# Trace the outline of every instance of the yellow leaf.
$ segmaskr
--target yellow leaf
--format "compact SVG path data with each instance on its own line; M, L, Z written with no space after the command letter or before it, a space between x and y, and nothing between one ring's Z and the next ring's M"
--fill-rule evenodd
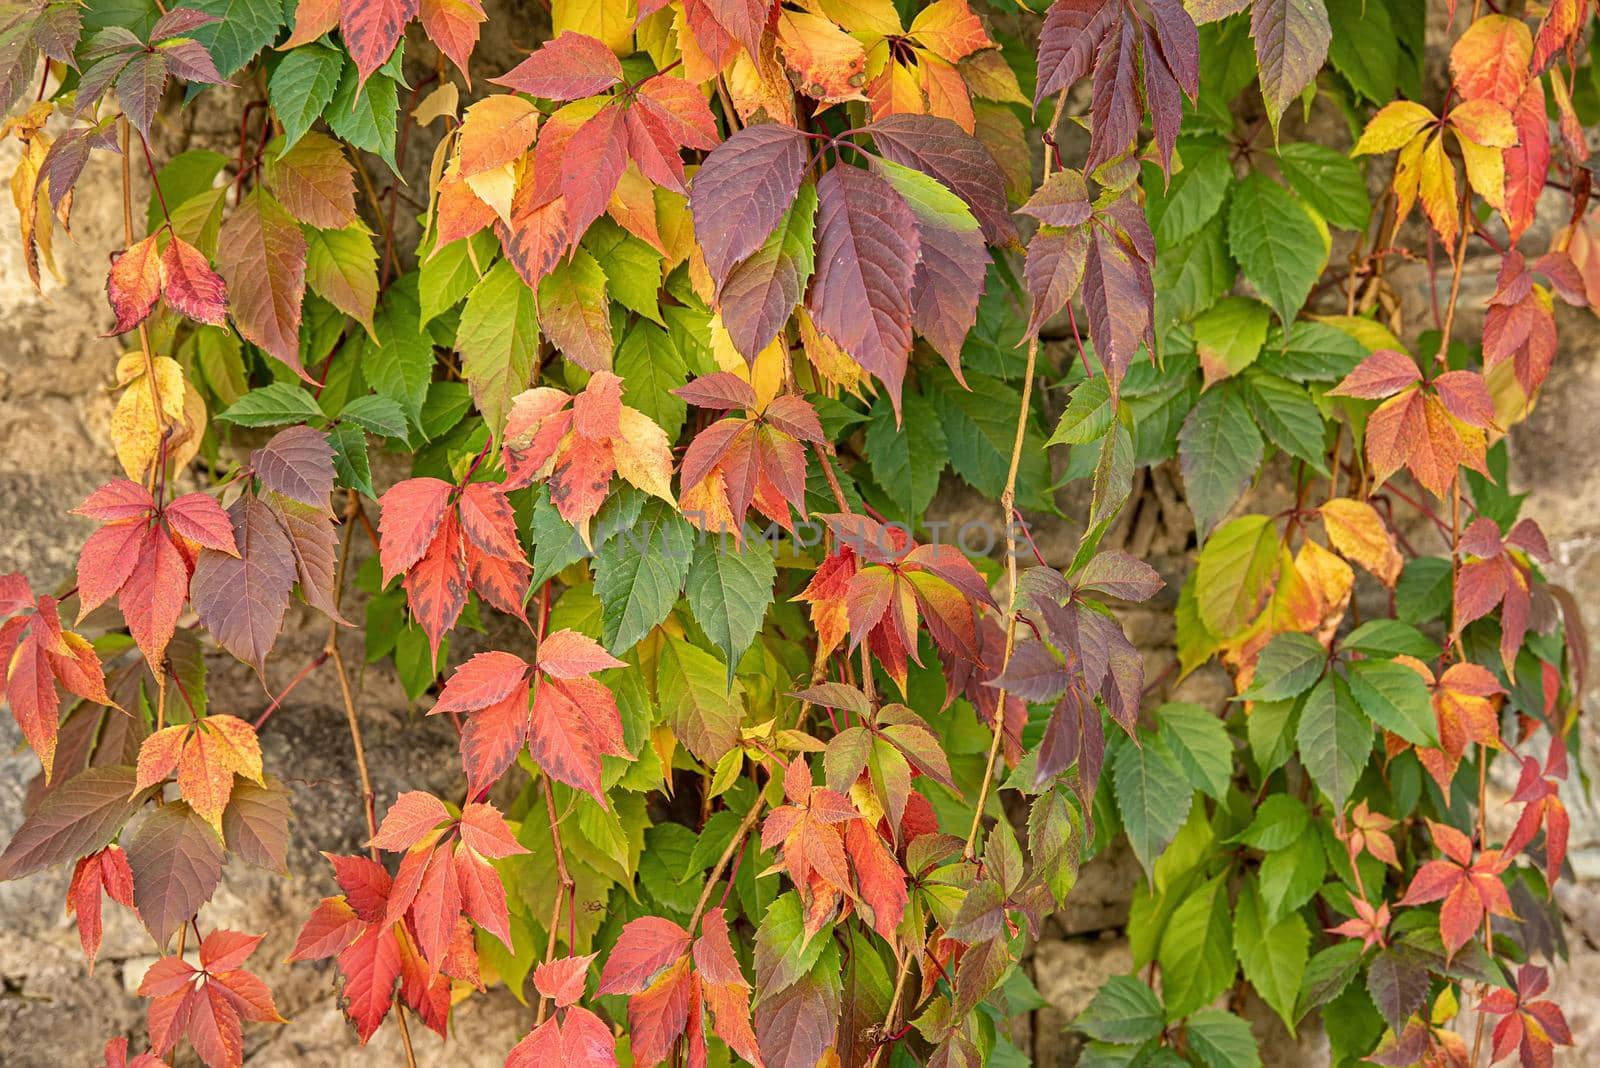
M660 187L656 187L645 178L634 163L630 160L608 202L607 213L622 227L666 256L669 251L663 240L658 221L658 194L683 200L682 195Z
M1015 73L999 48L986 48L960 60L959 68L972 95L1002 103L1013 103L1027 106L1030 102L1022 93Z
M144 370L144 358L139 352L122 356L117 368L117 383L125 389L113 412L112 437L115 450L128 476L137 481L142 480L155 462L161 441L163 427L174 426L173 436L168 440L168 456L181 466L194 456L193 450L184 458L181 448L192 436L197 449L199 434L203 433L205 414L203 402L199 402L197 421L187 395L189 391L180 366L168 357L153 357L156 387L162 411L159 421L152 400L152 391ZM191 424L199 422L199 433Z
M457 115L459 106L459 89L453 81L446 80L426 95L418 104L412 114L415 121L421 125L426 125L440 118L453 118Z
M1336 328L1356 339L1368 350L1391 349L1402 352L1406 351L1404 344L1387 326L1375 320L1353 315L1315 315L1310 318Z
M480 200L489 205L507 226L511 225L512 204L517 186L518 164L507 163L493 169L474 174L465 178L465 183Z
M1347 498L1335 498L1323 505L1320 511L1330 542L1340 553L1359 564L1391 588L1399 577L1403 561L1391 535L1376 510L1368 503Z
M710 80L720 74L720 68L702 51L694 34L690 29L683 5L673 5L673 27L685 77L690 82L698 85Z
M1528 80L1533 51L1533 35L1525 22L1503 15L1488 15L1477 20L1459 38L1450 53L1450 69L1457 93L1466 100L1488 99L1507 107L1514 106Z
M815 373L822 379L832 383L850 392L857 392L861 381L862 369L837 344L817 330L807 312L802 307L796 314L802 347Z
M1454 166L1444 151L1442 135L1436 134L1430 137L1423 152L1420 169L1419 195L1423 208L1435 230L1446 245L1452 245L1458 232L1459 210Z
M742 49L728 62L725 81L731 99L741 121L748 125L756 122L771 121L792 125L794 121L794 95L782 64L778 60L776 46L771 37L763 37L760 60L754 60Z
M1426 137L1417 137L1403 146L1397 158L1392 184L1396 197L1396 219L1403 222L1410 214L1415 204L1420 186L1423 154L1426 143Z
M618 475L639 489L675 505L671 484L672 458L670 443L661 427L643 413L627 405L621 405L619 419L620 434L612 440L613 455Z
M865 99L862 89L866 82L866 50L861 42L828 19L815 14L781 9L777 24L777 37L784 64L797 80L799 91L826 104L855 99Z
M760 408L764 408L784 388L788 363L788 353L784 335L781 331L757 356L752 366L748 365L733 343L718 314L711 319L711 351L720 369L733 374L751 384L757 395Z
M1462 154L1469 186L1493 208L1503 211L1505 207L1505 167L1502 149L1482 146L1458 136L1457 142Z
M922 94L925 99L928 113L951 119L969 133L973 133L975 122L971 101L966 83L955 66L936 56L924 54L919 57L918 73Z
M1487 147L1506 148L1514 146L1517 142L1517 133L1512 115L1504 106L1486 99L1464 101L1450 111L1449 122L1462 138Z
M1353 156L1385 153L1399 148L1408 143L1429 124L1436 121L1433 113L1420 104L1410 101L1394 101L1385 106L1372 118L1352 152Z
M631 0L552 0L550 7L553 36L569 30L599 39L620 56L627 56L632 50L632 30L634 19L634 6Z
M907 33L918 45L942 59L953 63L976 51L993 45L982 25L965 0L937 0L917 13Z
M865 43L872 39L899 35L903 32L899 14L892 0L816 0L807 6L820 8L821 13L853 34L860 35Z

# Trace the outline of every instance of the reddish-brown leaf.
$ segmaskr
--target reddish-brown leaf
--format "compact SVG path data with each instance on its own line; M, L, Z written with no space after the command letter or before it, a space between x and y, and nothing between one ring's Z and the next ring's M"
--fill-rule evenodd
M356 222L353 169L339 142L317 131L309 131L284 152L279 145L269 146L263 174L277 201L293 216L319 229L340 229Z
M426 37L448 56L466 80L470 89L471 83L469 61L479 38L480 26L487 18L479 0L421 0L420 15Z
M199 554L190 585L190 597L203 625L223 647L261 672L281 626L296 572L292 546L282 524L267 504L248 494L230 508L238 557L207 548Z
M164 947L173 935L211 896L222 876L223 845L216 831L188 804L179 800L150 810L127 846L128 861L134 877L134 898L141 919L159 945Z
M886 181L858 168L843 166L828 171L818 182L818 265L807 304L816 326L865 369L882 380L897 408L911 343L911 287L919 250L915 216L902 198Z
M568 101L596 95L623 81L623 71L616 54L597 38L566 30L542 45L511 71L490 81L530 95L555 100Z
M203 253L174 234L162 255L162 266L165 277L165 296L168 303L180 313L196 321L221 326L226 320L226 287L221 277L212 270L210 263Z
M362 0L361 3L340 3L340 29L345 47L356 64L362 82L387 61L400 39L406 26L418 13L418 0Z
M744 128L715 148L707 157L690 184L689 203L695 223L695 235L714 283L720 288L735 265L753 254L776 228L795 199L809 154L807 141L801 131L780 123L767 123Z
M290 367L306 381L315 384L300 365L298 332L305 291L306 241L296 218L262 189L256 189L237 207L222 227L218 246L217 267L227 283L233 319L244 337Z
M671 965L687 955L690 949L690 935L677 924L663 917L645 916L634 920L625 925L604 965L597 994L636 994L645 990Z
M537 966L534 972L534 985L541 995L554 1001L557 1008L564 1008L575 1003L583 997L588 971L597 954L583 956L571 956L548 961Z
M447 511L426 553L405 575L404 586L412 615L428 636L433 657L437 660L439 646L445 634L455 623L466 603L468 580L459 521L453 512Z
M410 478L395 484L379 498L380 514L379 523L380 541L379 554L385 584L407 571L424 557L433 542L446 513L448 499L454 487L438 478Z

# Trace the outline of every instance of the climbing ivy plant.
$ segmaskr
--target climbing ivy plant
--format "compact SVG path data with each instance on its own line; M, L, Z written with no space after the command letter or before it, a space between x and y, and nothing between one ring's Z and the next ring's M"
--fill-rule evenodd
M1319 1017L1337 1064L1545 1065L1572 1036L1547 987L1562 920L1549 901L1564 861L1586 648L1573 598L1544 580L1551 549L1508 485L1505 435L1535 404L1558 352L1558 306L1600 301L1586 124L1600 118L1587 3L1428 8L1419 0L996 0L552 0L534 17L471 0L194 0L188 5L28 0L0 13L0 77L23 259L32 280L97 269L65 245L81 174L120 168L124 240L106 276L110 445L124 473L70 508L93 523L73 583L38 591L17 573L0 579L5 699L42 767L0 879L72 867L66 899L93 967L105 898L137 913L161 954L140 982L149 1034L110 1038L107 1064L159 1065L185 1045L212 1068L241 1064L247 1033L287 1022L246 960L265 938L338 973L355 1043L393 1026L410 1062L422 1027L448 1037L454 1006L501 985L528 1005L527 1030L506 1064L1025 1064L1012 1019L1037 1007L1027 953L1091 856L1127 850L1140 870L1126 927L1136 973L1110 979L1074 1023L1090 1065L1259 1066L1253 997L1292 1035ZM337 674L367 822L366 850L293 875L327 890L298 933L218 929L207 906L232 861L287 872L291 768L264 765L259 736L312 671ZM355 660L365 658L460 738L459 788L374 796ZM297 595L329 635L311 663L283 664L273 651ZM207 656L253 667L271 703L207 687ZM221 109L237 139L174 151L195 109ZM1462 295L1467 259L1500 264L1487 302ZM1226 701L1183 701L1198 671L1227 682ZM1190 540L1147 562L1152 521ZM1137 604L1172 644L1123 628ZM959 483L984 506L949 519Z

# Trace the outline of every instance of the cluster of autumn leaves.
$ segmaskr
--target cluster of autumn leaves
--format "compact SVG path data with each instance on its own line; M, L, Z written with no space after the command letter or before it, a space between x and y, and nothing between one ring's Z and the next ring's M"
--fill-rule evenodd
M1042 565L1021 576L1008 615L965 554L852 510L834 479L834 442L802 386L827 396L877 383L900 416L918 335L958 378L993 253L1022 245L1010 205L1039 223L1026 246L1027 337L1078 299L1114 412L1129 369L1155 347L1155 240L1141 200L1135 151L1148 113L1152 161L1170 173L1185 106L1200 90L1199 30L1179 3L1055 2L1041 27L1034 105L1092 79L1084 169L1065 168L1052 128L1043 181L1034 189L1015 73L965 0L935 0L905 21L889 1L651 0L627 26L574 16L452 125L433 162L422 255L489 233L535 301L538 331L582 374L535 388L536 352L462 363L487 439L446 478L409 477L384 492L376 537L382 584L398 579L435 660L475 594L536 636L531 660L506 650L478 653L450 674L429 711L457 722L468 793L460 807L411 791L390 805L364 857L329 856L340 895L323 899L301 930L290 959L337 961L348 1013L365 1043L399 1002L444 1036L456 984L483 988L475 930L513 944L505 885L493 862L528 852L487 793L520 759L607 809L603 759L631 758L616 697L595 675L624 667L623 652L528 613L534 580L509 494L537 485L586 547L618 480L738 543L753 515L793 532L814 473L833 483L828 548L803 590L822 667L860 649L905 696L927 634L949 693L975 708L1033 801L1027 867L1008 829L981 851L947 833L915 779L956 788L940 733L924 712L818 676L791 696L826 715L833 733L674 724L691 756L718 771L742 751L769 773L758 839L797 892L801 953L826 926L855 915L923 976L920 1006L948 979L948 1016L918 1022L946 1063L976 1063L983 1037L972 1013L1011 968L1018 913L1032 930L1069 889L1109 745L1139 743L1144 664L1106 604L1148 600L1163 584L1148 564L1095 545L1122 503L1113 486L1132 469L1115 415L1097 471L1092 535L1067 575ZM334 489L345 478L325 433L295 425L255 449L229 492L167 496L166 481L197 455L206 407L176 361L152 352L145 325L161 303L196 324L233 327L320 393L329 373L301 355L306 295L318 294L380 345L376 256L355 205L355 171L341 143L304 123L264 138L232 212L177 212L114 259L106 285L117 332L142 339L119 363L115 447L129 477L100 488L77 511L100 524L79 556L79 622L114 598L160 707L125 776L105 775L94 819L71 831L64 801L0 858L7 877L76 858L67 899L93 966L103 897L137 910L165 949L217 886L224 851L281 868L286 817L249 722L196 708L168 654L186 604L219 645L263 672L293 591L340 625ZM1359 407L1366 490L1404 471L1441 500L1486 464L1508 379L1528 403L1546 378L1557 346L1551 296L1587 304L1585 251L1564 241L1529 264L1518 250L1551 167L1543 71L1577 40L1580 8L1563 2L1538 27L1498 13L1473 21L1451 53L1452 90L1439 115L1410 100L1386 104L1368 124L1353 154L1398 153L1387 233L1417 205L1452 256L1482 230L1470 196L1499 212L1510 237L1483 333L1484 372L1428 368L1382 344L1326 394ZM1356 588L1353 563L1393 590L1404 561L1386 520L1353 489L1290 521L1246 515L1211 533L1177 611L1184 669L1218 653L1251 703L1329 693L1425 688L1430 722L1373 710L1390 761L1410 751L1447 796L1464 759L1522 745L1538 724L1525 715L1513 740L1500 734L1506 688L1486 666L1336 643ZM861 1050L859 1036L834 1036L841 992L757 955L758 992L744 977L727 915L705 892L686 925L655 916L628 922L601 964L597 995L625 995L633 1060L706 1059L709 1035L749 1061ZM127 116L121 151L143 151L168 77L203 85L224 80L196 34L218 20L176 7L142 35L102 30L75 54L76 23L54 2L13 22L30 77L39 58L84 66L71 113L91 123L52 139L46 101L6 124L25 149L14 191L34 279L91 151L116 148L117 118L93 118L107 91ZM1361 855L1400 870L1392 819L1352 799L1353 777L1311 765L1358 880L1340 935L1386 950L1393 908L1440 904L1438 931L1448 960L1512 908L1501 876L1541 834L1548 883L1559 877L1567 836L1565 751L1557 737L1543 762L1522 756L1516 828L1500 849L1430 820L1436 850L1392 900L1359 885ZM683 454L614 372L614 306L631 309L585 238L603 218L651 250L710 311L708 348L718 368L670 391L701 414ZM282 1022L268 989L242 966L262 938L218 929L145 976L152 1065L186 1038L210 1066L241 1062L243 1021ZM61 693L137 716L144 708L109 691L99 653L17 575L0 578L0 652L8 704L51 777ZM1535 565L1550 558L1537 526L1482 517L1455 538L1450 636L1497 612L1502 666L1510 677L1533 620ZM413 18L464 76L485 15L476 3L301 2L285 50L337 33L363 85L389 63ZM557 957L553 949L532 972L541 1016L507 1064L615 1064L616 1035L583 1001L595 955ZM1480 1005L1498 1016L1492 1053L1537 1064L1570 1036L1540 969L1526 967ZM1255 46L1271 125L1320 68L1328 21L1315 3L1296 47ZM1428 1015L1406 1012L1387 1055L1454 1055L1443 994ZM1549 79L1565 153L1581 161L1588 151L1563 79ZM126 846L114 843L122 823L172 781L177 789ZM828 133L814 119L842 105L859 109L861 125ZM1315 514L1327 536L1289 551L1294 524ZM1290 682L1266 672L1291 644L1304 662ZM1049 708L1033 752L1023 743L1032 705ZM1563 680L1544 663L1548 717ZM1105 738L1102 708L1128 738Z

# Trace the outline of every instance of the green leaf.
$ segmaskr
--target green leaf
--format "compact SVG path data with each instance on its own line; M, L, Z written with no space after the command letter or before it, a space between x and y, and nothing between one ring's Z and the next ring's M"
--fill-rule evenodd
M374 319L374 335L366 339L361 358L363 374L376 391L396 401L414 423L420 423L423 403L427 397L435 362L431 339L420 327L417 298L417 276L413 273L402 278L387 289Z
M419 427L424 437L429 441L437 441L458 425L472 404L467 384L456 381L433 381L428 384L419 419Z
M539 281L538 298L541 325L550 341L578 366L588 368L607 366L611 363L613 344L611 330L606 276L599 264L586 250L579 248L568 258L562 259L551 272Z
M1318 952L1310 958L1302 979L1302 987L1296 1008L1296 1016L1302 1018L1309 1012L1321 1007L1340 995L1360 971L1363 948L1359 942L1346 940L1336 943Z
M1366 357L1368 350L1359 340L1343 330L1325 323L1302 320L1292 324L1287 332L1275 327L1267 342L1266 350L1258 361L1256 369L1298 382L1330 382L1342 379Z
M1246 829L1230 839L1264 851L1270 851L1284 848L1306 833L1310 825L1310 817L1305 805L1299 799L1287 794L1272 794L1256 807L1254 817Z
M1231 296L1223 299L1193 320L1194 342L1208 381L1238 374L1255 361L1261 351L1266 338L1271 316L1269 310L1259 302L1245 297Z
M1291 699L1282 701L1256 701L1247 717L1246 728L1252 754L1263 778L1284 764L1294 752L1299 702Z
M1404 654L1426 661L1432 661L1440 655L1440 647L1415 627L1397 620L1380 618L1369 621L1355 628L1340 641L1340 650L1358 652L1371 656L1391 656Z
M1288 106L1314 79L1325 59L1331 33L1327 14L1321 0L1257 0L1251 6L1251 33L1254 40L1262 96L1275 133L1281 116Z
M1156 711L1155 718L1161 736L1185 772L1191 785L1220 801L1226 798L1233 771L1233 744L1224 725L1216 715L1197 705L1173 702L1165 704Z
M1381 105L1395 98L1397 73L1400 61L1400 42L1395 30L1387 4L1367 4L1361 0L1325 0L1332 33L1328 56L1333 65L1368 102ZM1359 225L1351 228L1365 228L1364 218Z
M334 465L340 484L356 490L375 500L377 495L371 481L370 459L365 434L361 428L353 423L339 423L329 429L328 437L334 451Z
M272 43L283 24L285 12L282 0L191 0L183 6L217 17L219 21L198 27L189 35L202 44L211 54L219 73L227 80L263 48Z
M688 370L671 334L647 321L637 320L628 329L616 353L614 372L624 379L626 403L648 416L665 430L669 440L676 440L686 420L687 404L672 391L688 383Z
M1225 214L1219 212L1187 241L1173 249L1159 251L1152 273L1155 296L1155 322L1161 324L1187 323L1233 288L1238 270L1229 252L1226 239ZM1165 333L1157 331L1158 346L1165 347L1167 340Z
M350 422L379 436L403 441L408 436L404 410L391 398L376 394L369 394L351 400L337 415L341 421Z
M343 54L319 43L311 43L295 48L287 54L272 75L268 88L273 111L284 126L284 152L292 147L311 127L331 102L340 82L343 63Z
M830 943L829 928L808 937L805 930L803 909L796 893L791 890L779 896L761 917L754 939L755 1004L759 1005L785 990L809 973L820 957L825 946Z
M1303 834L1281 849L1270 851L1261 864L1259 871L1261 895L1267 921L1271 923L1298 909L1311 900L1325 879L1327 862L1319 834Z
M225 155L211 150L191 149L172 157L158 172L158 183L168 207L176 219L182 206L194 198L215 192L215 178L229 161ZM161 199L151 196L147 208L147 233L155 233L165 222L162 212ZM211 204L209 198L203 208L209 216Z
M1114 792L1127 836L1134 853L1147 873L1152 873L1155 860L1171 842L1187 816L1192 802L1192 793L1184 770L1160 736L1140 730L1138 742L1119 735L1111 762Z
M691 610L706 635L725 657L729 683L740 658L758 633L767 610L772 603L776 572L769 544L761 537L746 537L742 546L735 545L730 537L706 537L699 539L687 574L686 593Z
M1151 987L1131 976L1113 975L1102 984L1088 1006L1072 1022L1071 1027L1097 1040L1120 1044L1137 1044L1156 1037L1163 1031L1164 1020L1161 1001Z
M1262 439L1237 382L1226 381L1204 392L1188 417L1179 436L1179 458L1187 496L1202 536L1207 535L1238 499L1260 469L1264 450Z
M1296 632L1276 634L1260 653L1251 684L1239 697L1243 700L1279 701L1295 697L1309 689L1322 675L1328 660L1328 652L1314 636Z
M603 216L590 227L583 239L582 245L594 256L605 276L607 293L621 305L664 327L659 307L659 293L662 282L662 257L660 253L607 218Z
M1380 726L1421 747L1438 745L1436 722L1428 687L1418 673L1406 665L1389 660L1362 660L1349 665L1349 687L1356 704Z
M1179 1019L1209 1003L1232 983L1236 970L1227 883L1228 875L1224 873L1212 878L1192 891L1177 904L1162 935L1158 957L1163 978L1163 992L1167 1020Z
M366 225L358 221L344 228L325 231L303 224L307 245L306 281L309 287L339 310L360 322L370 333L374 328L373 315L379 289L377 252Z
M1185 1022L1184 1031L1190 1053L1198 1058L1205 1068L1260 1068L1262 1063L1256 1040L1249 1021L1241 1017L1219 1009L1204 1009L1195 1013Z
M1178 142L1178 156L1182 167L1173 173L1165 188L1151 165L1146 168L1146 214L1159 249L1170 249L1182 243L1213 219L1221 209L1228 187L1234 178L1227 142L1208 137L1204 139L1183 139Z
M275 382L250 391L216 417L239 426L255 427L275 426L321 420L324 415L310 394L298 385L285 382Z
M419 268L420 322L425 327L445 311L467 296L487 271L497 248L496 238L489 229L469 237L452 242L423 257Z
M337 136L355 147L378 156L397 172L394 152L398 125L398 95L395 82L380 71L368 78L364 85L359 85L359 73L353 61L347 60L336 92L323 114L330 127Z
M1366 765L1372 749L1373 733L1371 725L1357 706L1344 679L1331 676L1323 678L1306 698L1300 714L1297 738L1301 759L1312 779L1341 814L1357 779Z
M1245 882L1235 910L1234 940L1241 968L1260 996L1279 1016L1292 1035L1295 1031L1295 1007L1307 961L1310 935L1304 920L1298 913L1292 913L1275 922L1269 922L1256 879L1250 879Z
M1397 619L1415 625L1446 617L1450 609L1452 598L1452 570L1450 560L1442 557L1418 557L1406 563L1396 586L1395 598Z
M1269 440L1287 453L1305 461L1319 473L1327 474L1325 450L1325 425L1321 415L1305 387L1280 377L1253 369L1244 377L1244 389L1254 418Z
M1364 176L1359 166L1342 153L1315 143L1297 141L1281 145L1278 150L1278 168L1294 191L1331 224L1346 229L1364 231L1369 221L1371 206ZM1386 11L1383 5L1370 5L1374 11ZM1391 96L1380 98L1387 101Z
M998 379L978 374L967 374L968 389L964 389L944 367L931 368L926 377L930 388L925 389L938 414L948 448L951 468L975 489L989 497L998 498L1005 487L1020 406L1020 393ZM1030 417L1017 479L1018 507L1038 511L1055 510L1047 492L1052 482L1042 443L1043 439Z
M1261 173L1251 173L1238 185L1229 207L1228 245L1248 281L1277 312L1282 323L1293 321L1327 262L1329 246L1328 237L1291 193ZM1315 3L1319 0L1277 0L1281 3Z
M896 426L896 414L887 392L881 393L873 406L865 437L865 453L874 478L899 514L891 516L916 525L938 490L940 477L948 461L948 448L937 410L920 392L908 391L904 394L901 426Z
M503 432L513 399L528 388L539 349L539 329L536 298L508 260L501 260L478 282L467 296L456 335L456 347L462 355L461 370L469 385L473 399L496 439Z
M631 648L666 617L678 599L693 553L694 531L669 504L653 498L644 505L637 524L601 547L595 559L595 591L602 604L602 642L615 656Z
M1102 437L1110 426L1114 417L1108 380L1103 376L1096 376L1081 382L1074 388L1056 429L1045 445L1070 444L1086 444Z

